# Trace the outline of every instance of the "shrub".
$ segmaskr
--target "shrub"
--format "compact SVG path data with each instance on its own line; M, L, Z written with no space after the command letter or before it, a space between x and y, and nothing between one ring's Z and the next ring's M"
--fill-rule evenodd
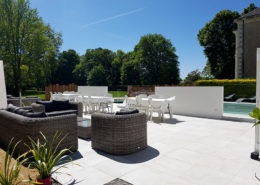
M14 149L11 149L13 138L11 139L6 152L4 162L4 169L1 169L0 167L0 184L3 185L17 185L26 182L31 182L29 181L24 180L22 181L18 181L18 180L20 176L20 169L23 164L29 159L27 157L26 159L26 154L24 154L18 157L14 163L13 158L12 160L15 150L16 146L20 143L19 142L14 145L13 148Z
M212 79L214 80L199 80L194 83L195 86L223 86L224 88L224 96L234 93L236 94L236 98L243 98L241 97L249 98L256 95L256 80L254 79L239 79L229 80L225 79L221 80L217 79Z

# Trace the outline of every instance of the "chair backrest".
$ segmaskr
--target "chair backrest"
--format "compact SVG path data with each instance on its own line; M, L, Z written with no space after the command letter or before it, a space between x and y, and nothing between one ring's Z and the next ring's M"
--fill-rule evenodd
M158 96L154 94L152 94L147 97L149 98L157 98Z
M140 94L135 97L146 98L147 98L147 95L145 94Z
M63 94L70 94L72 92L68 91L64 91Z
M134 102L132 99L128 99L130 98L126 95L125 94L125 98L126 106L129 108L134 108L136 105L136 99Z
M90 97L88 96L82 96L83 100L82 99L83 103L83 104L88 105L90 104Z
M136 104L139 106L141 106L141 101L142 101L140 96L136 96Z
M67 100L63 97L62 93L57 93L59 94L56 94L55 100Z
M78 96L75 98L75 102L83 102L83 96Z
M152 102L152 97L150 100L150 104L152 108L159 109L161 108L162 103L161 102L153 101Z

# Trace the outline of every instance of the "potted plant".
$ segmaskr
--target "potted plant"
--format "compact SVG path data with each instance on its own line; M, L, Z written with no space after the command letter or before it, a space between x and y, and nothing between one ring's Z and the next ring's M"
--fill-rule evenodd
M10 149L12 144L13 138L11 139L6 152L4 162L4 169L1 169L0 167L0 184L3 185L16 185L27 182L31 182L28 180L24 180L18 181L18 179L20 175L20 168L28 159L26 158L26 154L21 155L14 161L12 160L15 149L19 142L15 144L12 150Z
M62 133L57 131L53 137L51 142L49 142L42 132L40 133L43 138L43 142L41 143L39 139L38 139L36 143L32 138L29 137L29 138L31 142L31 146L27 145L29 149L29 153L33 154L32 155L32 159L34 159L30 162L29 166L36 169L39 173L39 178L38 176L37 182L41 183L43 185L51 185L51 177L53 173L54 173L61 168L65 167L68 164L64 164L53 170L54 167L61 164L65 162L72 161L71 157L67 155L64 155L69 152L70 152L70 150L66 148L61 150L58 150L59 146L66 136L60 139L60 137ZM56 146L53 145L57 142Z
M255 119L255 125L254 123L253 127L259 125L260 123L260 110L257 106L253 111L254 112L250 112L249 115L251 117ZM251 154L251 158L257 160L258 160L259 156L259 153L257 152L252 152ZM255 176L257 179L258 180L260 181L260 180L257 176L255 172Z

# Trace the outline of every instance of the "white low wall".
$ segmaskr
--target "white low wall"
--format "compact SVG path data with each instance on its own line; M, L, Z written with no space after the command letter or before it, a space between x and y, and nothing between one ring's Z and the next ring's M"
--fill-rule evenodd
M108 93L108 87L106 86L78 86L78 92L79 92L83 95L104 95Z
M0 60L0 108L6 108L7 106L6 88L5 81L4 72L3 61Z
M202 87L199 86L195 87L155 87L155 94L158 95L162 95L168 97L172 96L176 96L175 104L174 109L174 114L185 115L189 116L202 117L218 119L221 119L223 114L223 96L224 92L223 91L223 87Z

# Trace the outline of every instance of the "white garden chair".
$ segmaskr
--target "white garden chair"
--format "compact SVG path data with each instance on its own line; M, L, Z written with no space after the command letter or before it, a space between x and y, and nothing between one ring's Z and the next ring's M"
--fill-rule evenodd
M153 114L155 112L157 112L159 117L163 122L164 120L164 113L166 109L167 111L167 107L168 105L167 100L161 101L153 101L153 99L151 99L150 102L150 110L149 108L150 112L149 110L150 114L150 120L152 120Z
M173 110L174 104L176 97L174 96L172 97L171 97L167 99L168 103L168 106L170 118L171 120L173 115Z
M125 96L126 108L131 109L132 109L136 108L136 99L130 99L126 94Z
M55 100L66 100L66 98L64 98L61 92L58 92L56 95Z
M149 113L150 103L151 98L148 98L148 100L144 100L139 96L137 96L136 99L136 108L141 111L144 111L147 116L149 117Z

